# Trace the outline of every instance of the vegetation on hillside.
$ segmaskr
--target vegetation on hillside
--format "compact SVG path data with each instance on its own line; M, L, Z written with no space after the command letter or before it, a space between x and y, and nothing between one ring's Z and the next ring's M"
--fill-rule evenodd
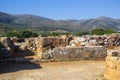
M108 29L104 29L106 30L98 28L97 28L90 31L86 31L72 32L57 32L47 31L35 32L25 29L27 30L12 30L6 28L6 27L2 27L7 29L4 30L4 33L0 33L0 36L14 37L15 36L19 38L23 38L36 37L40 35L47 37L48 36L53 36L68 35L80 36L85 35L102 35L106 34L117 33L115 31Z
M14 37L15 36L21 38L36 37L38 36L38 34L28 30L17 31L15 30L13 31L7 32L5 35L5 36L10 37Z
M99 35L108 34L115 33L115 31L109 29L103 30L105 29L95 28L97 29L93 29L90 33L92 35Z
M17 15L11 14L0 12L0 23L5 25L6 26L7 24L7 27L12 28L14 30L23 30L25 29L30 30L34 32L39 31L49 31L62 30L74 32L77 31L77 32L82 31L89 31L95 28L110 29L118 31L120 31L119 27L120 25L120 19L115 19L107 17L102 17L91 19L93 18L89 19L75 20L74 19L62 20L55 20L43 17L32 15L26 15L28 14L24 15L19 14Z

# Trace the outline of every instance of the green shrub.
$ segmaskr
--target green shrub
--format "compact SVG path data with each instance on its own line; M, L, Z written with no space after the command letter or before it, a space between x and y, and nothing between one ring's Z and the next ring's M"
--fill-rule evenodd
M104 34L108 34L115 33L115 31L108 29L106 30L104 30Z
M103 30L105 29L95 28L97 29L93 29L90 33L90 34L95 35L93 34L98 35L109 34L114 33L114 31L109 29Z
M19 36L19 32L15 31L9 31L11 32L7 32L6 35L6 36L10 37Z
M28 30L24 30L22 31L11 31L6 33L6 36L10 37L14 37L15 36L21 38L36 37L38 36L38 34Z

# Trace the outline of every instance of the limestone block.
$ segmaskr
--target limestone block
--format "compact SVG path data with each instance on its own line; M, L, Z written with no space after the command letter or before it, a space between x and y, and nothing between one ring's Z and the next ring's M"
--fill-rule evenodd
M119 52L119 50L108 50L108 52L107 50L108 54L105 60L106 62L106 68L104 74L105 78L108 80L120 80L120 58L118 54Z
M46 37L42 37L44 38L40 39L40 42L43 47L50 45L51 45L52 41L52 40L49 36L48 38Z
M120 72L120 57L117 61L117 70L119 70Z
M6 58L11 57L11 56L14 52L14 45L10 38L6 37L1 37L0 40L0 55L1 53L0 57L2 58L2 57Z
M120 58L116 57L107 57L106 61L107 67L108 67L112 69L116 69L117 67L117 60Z
M107 50L107 56L119 56L120 52L119 50Z
M6 37L1 37L0 39L0 43L5 47L9 47L11 45L11 41L10 38Z
M42 54L42 59L51 59L53 55L51 54L53 53L51 49L50 49L46 51Z
M69 60L84 59L93 59L91 58L98 59L104 59L105 58L107 53L106 52L106 48L104 47L99 47L96 46L92 47L62 47L54 48L53 51L53 59L56 60Z

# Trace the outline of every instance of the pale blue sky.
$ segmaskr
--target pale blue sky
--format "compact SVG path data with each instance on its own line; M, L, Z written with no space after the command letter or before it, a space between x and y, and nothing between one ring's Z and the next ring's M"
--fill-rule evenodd
M0 0L0 10L1 12L5 12L13 14L31 14L45 17L55 19L82 19L95 18L101 16L105 16L115 18L120 18L120 0Z

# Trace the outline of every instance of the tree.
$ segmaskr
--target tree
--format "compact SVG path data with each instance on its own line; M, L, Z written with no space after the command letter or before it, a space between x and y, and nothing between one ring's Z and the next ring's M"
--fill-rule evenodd
M115 33L115 31L108 29L106 30L104 30L104 34L108 34Z
M103 30L105 29L95 28L97 29L93 29L91 32L92 35L95 35L93 34L98 35L109 34L114 33L114 31L109 29Z
M21 38L36 37L38 36L38 34L28 30L18 31L14 31L16 30L8 32L7 31L6 36L10 37L14 37L15 36Z
M38 34L28 30L24 30L19 32L19 36L17 37L24 38L33 37L37 37L38 35Z
M97 29L93 29L91 32L92 35L96 34L97 35L103 35L104 34L104 30L103 29L95 28Z
M18 38L19 34L18 32L14 30L14 31L7 32L6 35L6 36L11 37L17 36Z

